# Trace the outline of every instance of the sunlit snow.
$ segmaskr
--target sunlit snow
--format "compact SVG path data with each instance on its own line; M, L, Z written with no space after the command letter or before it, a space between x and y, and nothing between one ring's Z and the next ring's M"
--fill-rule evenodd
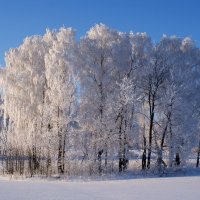
M105 181L91 181L87 182L79 181L68 182L62 181L35 181L25 180L21 181L15 180L0 180L0 200L147 200L145 199L152 200L158 199L161 200L195 200L199 199L200 193L199 187L200 183L200 177L178 177L174 178L155 178L123 180Z

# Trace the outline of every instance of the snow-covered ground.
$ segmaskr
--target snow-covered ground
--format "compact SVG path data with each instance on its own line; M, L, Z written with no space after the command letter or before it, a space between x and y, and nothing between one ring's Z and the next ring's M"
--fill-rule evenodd
M8 180L0 178L0 200L147 200L157 200L155 199L164 200L197 200L200 196L200 192L199 188L200 184L200 177L178 177L174 178L157 178L135 179L123 180L101 181L80 182L80 181L67 182L61 181L44 181L24 180L20 181L16 180Z

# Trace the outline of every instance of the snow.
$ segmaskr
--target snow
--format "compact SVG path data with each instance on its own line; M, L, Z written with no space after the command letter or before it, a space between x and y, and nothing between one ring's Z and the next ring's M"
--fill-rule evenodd
M59 181L27 180L8 180L1 178L0 181L0 200L68 200L135 200L153 200L157 199L162 200L184 200L186 199L195 200L199 199L200 193L199 187L200 183L200 177L186 177L164 178L154 178L138 179L120 180L98 181L91 181L87 182L81 181L67 181Z

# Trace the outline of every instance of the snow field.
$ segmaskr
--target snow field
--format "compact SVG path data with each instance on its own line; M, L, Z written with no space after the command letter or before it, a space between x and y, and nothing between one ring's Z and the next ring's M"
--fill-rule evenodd
M161 200L195 200L199 199L200 193L199 187L200 183L200 177L178 177L174 178L157 178L135 179L123 180L101 181L80 182L80 181L69 182L59 181L43 181L21 180L23 181L0 179L0 200L147 200L145 199L152 200L158 199Z

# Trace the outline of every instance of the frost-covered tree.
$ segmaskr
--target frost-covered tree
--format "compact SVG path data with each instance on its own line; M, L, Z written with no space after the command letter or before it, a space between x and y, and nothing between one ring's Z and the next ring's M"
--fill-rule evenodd
M2 164L4 172L34 175L66 174L71 175L98 174L124 171L129 167L128 163L133 162L137 152L140 166L143 170L157 169L159 173L163 173L163 167L182 167L189 161L189 155L196 153L196 164L198 168L200 155L199 116L200 50L190 38L169 37L165 36L158 43L154 44L146 33L123 33L101 24L93 26L77 43L74 30L70 28L62 28L58 30L49 30L42 36L27 37L19 48L11 49L6 55L6 66L0 70L1 99L0 118L0 150L3 157Z
M107 167L108 148L110 137L109 135L112 134L110 128L112 121L109 111L109 96L112 92L114 79L113 79L116 72L116 68L114 65L113 57L115 56L115 52L118 47L119 39L119 33L109 28L102 24L100 24L90 29L86 36L81 40L80 45L80 52L83 59L83 68L85 77L83 82L84 98L83 96L84 113L83 113L86 119L90 124L89 132L91 132L92 151L94 162L98 162L97 166L99 173L102 173L102 156L105 155L105 167Z
M23 156L27 151L31 158L30 163L33 163L35 170L38 165L38 160L35 159L35 150L36 146L40 140L41 134L40 127L42 114L39 106L40 106L43 100L43 91L45 86L44 69L44 63L45 45L40 36L33 36L35 37L26 38L23 43L19 48L13 49L8 52L6 56L6 67L3 73L3 84L4 104L3 108L4 112L6 127L8 141L10 148L16 149L15 156L19 155Z
M54 135L54 137L58 151L57 163L58 167L58 172L63 173L66 171L65 166L66 153L67 149L67 145L69 137L69 126L71 121L73 121L74 105L77 100L76 97L77 78L75 74L75 58L76 48L75 37L75 33L70 27L69 29L61 28L59 32L52 32L48 31L44 37L45 43L50 44L50 48L48 52L45 56L45 74L47 83L46 98L46 102L47 106L46 116L48 120L46 126L50 132Z

